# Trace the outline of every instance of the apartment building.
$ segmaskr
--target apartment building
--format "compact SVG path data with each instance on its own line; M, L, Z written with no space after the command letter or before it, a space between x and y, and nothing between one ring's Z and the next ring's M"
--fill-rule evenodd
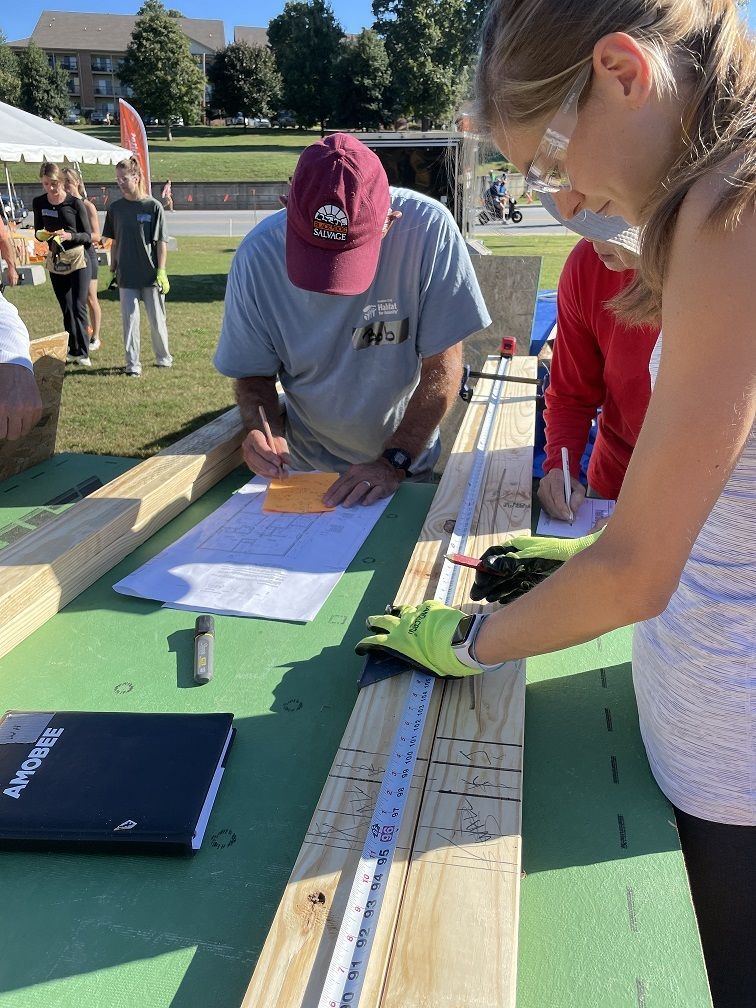
M114 115L119 97L129 99L131 90L121 84L118 73L136 21L136 15L80 13L47 10L42 12L30 38L8 42L11 48L20 52L32 41L46 53L50 63L64 68L69 74L68 86L72 110L85 117L95 111ZM180 18L181 26L190 43L190 51L204 73L218 50L226 44L222 20Z

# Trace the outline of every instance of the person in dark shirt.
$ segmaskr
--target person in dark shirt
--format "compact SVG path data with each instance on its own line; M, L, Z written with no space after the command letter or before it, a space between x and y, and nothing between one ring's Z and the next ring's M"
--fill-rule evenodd
M34 227L37 240L47 242L51 254L48 258L51 283L63 314L63 322L68 335L68 351L67 362L90 368L87 307L87 298L90 274L85 250L91 243L90 221L83 201L65 192L63 176L57 164L47 162L41 166L40 175L44 193L33 200ZM67 258L71 260L68 272L56 272L59 264ZM80 256L63 256L79 248L83 251Z

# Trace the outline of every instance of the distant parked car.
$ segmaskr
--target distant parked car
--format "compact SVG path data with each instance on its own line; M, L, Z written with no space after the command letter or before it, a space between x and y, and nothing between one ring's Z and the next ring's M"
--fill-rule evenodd
M78 111L71 109L66 114L64 119L65 124L70 125L77 125L80 121L80 115Z
M90 115L89 121L91 125L101 124L102 125L110 125L112 121L112 114L103 110L94 110Z
M251 126L252 122L251 118L245 117L242 113L238 113L231 116L227 116L225 122L227 126Z
M160 124L158 118L153 116L142 116L142 120L145 126L157 126Z
M182 116L171 116L169 119L170 127L184 127L184 120Z
M271 122L269 118L265 117L253 117L247 120L247 125L253 128L271 128Z
M16 196L12 201L7 193L0 194L3 211L6 218L10 221L20 224L27 218L28 212L22 199Z
M274 116L273 125L280 127L296 127L297 123L296 117L294 112L290 110L281 110Z

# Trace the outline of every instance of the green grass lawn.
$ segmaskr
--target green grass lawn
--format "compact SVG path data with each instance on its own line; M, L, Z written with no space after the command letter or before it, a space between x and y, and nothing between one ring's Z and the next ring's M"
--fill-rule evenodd
M172 142L167 141L161 128L149 128L148 134L152 180L171 178L173 182L231 181L282 181L292 174L301 151L320 137L320 132L283 129L250 130L239 127L186 127L175 129ZM82 165L85 180L94 182L114 181L112 166ZM12 167L11 174L14 182L32 182L38 179L39 165L21 163ZM119 127L87 127L83 131L113 144L120 145Z
M213 370L212 358L220 329L226 280L233 254L241 239L180 237L178 252L169 253L168 267L171 289L167 302L169 337L175 366L171 369L155 368L147 320L142 315L142 378L128 378L120 372L124 362L120 310L116 292L105 291L110 271L100 268L100 298L103 311L103 348L93 355L92 370L67 367L63 388L62 404L56 451L147 457L213 418L234 403L230 381ZM531 238L502 235L484 239L493 253L501 255L543 255L544 261L540 287L555 288L563 262L577 238L543 237ZM62 317L49 282L37 287L7 288L6 295L15 303L34 338L62 330Z
M502 235L486 236L481 239L494 255L541 256L543 261L539 285L540 289L555 289L565 260L576 243L580 240L578 236L541 236L532 238L527 236L500 234Z

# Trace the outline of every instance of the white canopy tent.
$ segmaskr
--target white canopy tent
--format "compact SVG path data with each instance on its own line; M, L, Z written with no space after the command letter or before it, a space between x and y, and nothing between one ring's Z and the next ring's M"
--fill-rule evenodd
M0 102L0 162L18 163L22 161L36 163L48 161L90 164L115 164L131 155L131 151L34 115L4 103Z

